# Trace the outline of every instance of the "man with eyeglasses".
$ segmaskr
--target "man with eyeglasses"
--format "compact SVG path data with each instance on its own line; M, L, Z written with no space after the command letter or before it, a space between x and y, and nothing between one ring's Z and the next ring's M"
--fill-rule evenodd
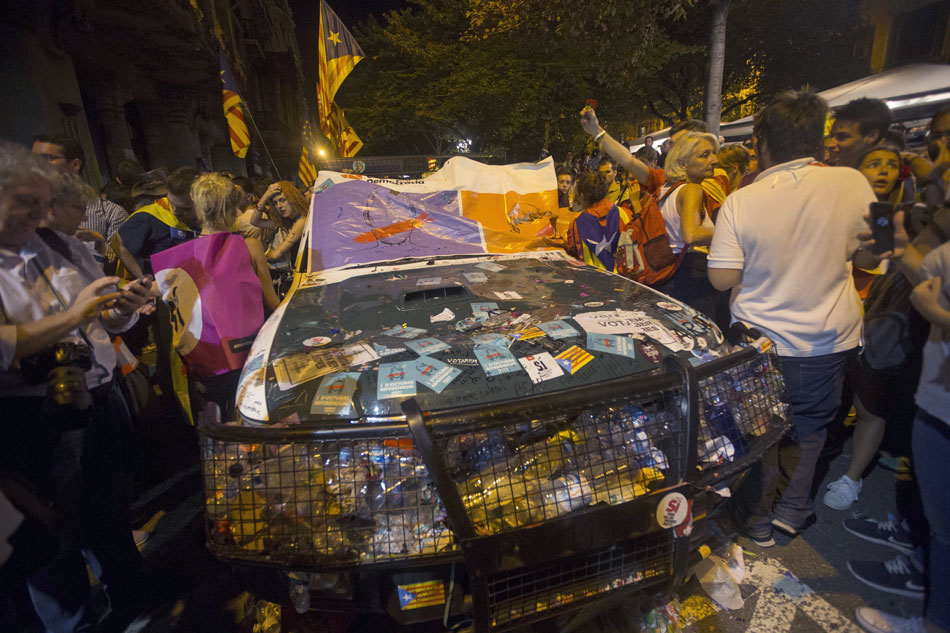
M96 242L99 236L105 241L107 269L114 270L118 255L109 245L112 236L130 215L126 210L114 202L98 197L87 204L85 216L79 226L80 230L89 231L97 235L88 236ZM81 172L84 166L84 152L77 141L65 136L42 134L35 137L32 149L33 153L46 159L58 170L81 177Z

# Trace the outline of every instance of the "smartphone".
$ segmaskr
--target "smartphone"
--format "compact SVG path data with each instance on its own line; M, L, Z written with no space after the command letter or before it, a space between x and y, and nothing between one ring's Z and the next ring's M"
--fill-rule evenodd
M874 244L871 249L872 253L878 255L894 249L894 231L893 222L894 208L892 204L888 202L874 202L870 204L870 219Z

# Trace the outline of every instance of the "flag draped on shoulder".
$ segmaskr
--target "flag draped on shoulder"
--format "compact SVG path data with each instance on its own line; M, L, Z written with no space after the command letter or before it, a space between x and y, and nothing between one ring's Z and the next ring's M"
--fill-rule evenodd
M312 146L312 131L309 116L304 120L302 135L302 150L298 166L298 176L302 184L307 188L311 187L316 177L316 169L310 157L310 150Z
M233 153L240 158L245 158L251 141L243 110L243 101L236 82L223 49L219 49L220 55L220 74L222 85L223 111L228 124L230 141Z

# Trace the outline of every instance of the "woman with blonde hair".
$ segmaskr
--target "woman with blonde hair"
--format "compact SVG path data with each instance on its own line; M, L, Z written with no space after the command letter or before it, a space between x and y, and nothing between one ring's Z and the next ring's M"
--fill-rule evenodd
M191 187L191 195L194 205L195 212L202 224L200 237L229 232L241 210L239 206L242 196L231 180L219 173L209 173L198 177ZM267 263L263 246L257 238L244 238L252 266L261 284L264 304L272 312L279 304L279 300L274 289Z
M230 230L241 211L239 207L242 194L228 178L218 172L200 175L189 188L194 211L202 226L199 237L152 255L151 260L161 294L168 305L173 324L172 342L183 363L193 389L193 412L201 412L201 402L217 403L224 419L229 419L233 409L238 379L254 338L262 325L266 314L278 307L279 301L272 283L263 247L258 239L244 237Z
M658 289L715 319L716 313L712 287L706 273L706 258L713 233L713 221L709 210L714 203L703 190L702 181L713 176L719 149L718 139L711 134L699 132L686 132L676 139L666 158L665 167L666 182L658 192L658 203L663 216L671 249L681 262L672 279Z

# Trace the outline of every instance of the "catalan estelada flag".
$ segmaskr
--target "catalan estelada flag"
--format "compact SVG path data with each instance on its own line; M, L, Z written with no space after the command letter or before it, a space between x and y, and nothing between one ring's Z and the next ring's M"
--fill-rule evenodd
M320 1L318 60L319 82L317 88L321 128L326 136L330 137L330 116L335 95L346 77L365 55L351 34L324 0Z
M341 157L353 157L362 148L363 144L352 128L345 119L344 112L335 102L331 102L329 113L320 112L321 119L327 119L327 128L324 132L330 140L337 145L337 151Z
M220 74L222 83L223 111L228 124L231 147L234 154L240 158L245 158L250 142L250 138L243 111L243 101L239 93L238 87L230 68L228 61L223 49L219 49L220 57Z
M309 188L311 187L316 177L317 171L310 158L310 149L312 145L312 132L308 115L303 124L302 139L302 150L298 166L298 176L304 187Z

